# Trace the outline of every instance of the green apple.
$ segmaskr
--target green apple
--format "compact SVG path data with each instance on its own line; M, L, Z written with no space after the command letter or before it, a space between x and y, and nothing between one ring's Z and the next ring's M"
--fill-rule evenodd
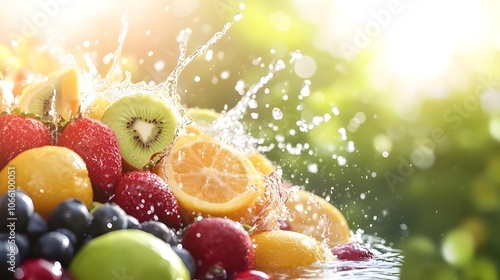
M70 273L78 280L94 280L98 279L107 280L124 279L139 280L143 279L154 280L165 280L190 279L190 274L182 261L169 245L160 239L148 233L134 229L126 229L109 232L92 240L80 249L70 264L69 269Z

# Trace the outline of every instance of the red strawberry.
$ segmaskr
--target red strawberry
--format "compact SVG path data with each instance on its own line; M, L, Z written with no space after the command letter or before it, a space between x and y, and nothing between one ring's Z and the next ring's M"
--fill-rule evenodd
M168 186L167 183L154 173L146 171L132 171L124 174L119 183L112 201L119 205L126 213L136 218L140 223L151 220L157 220L164 223L168 226L178 229L183 225L177 200Z
M85 117L81 117L73 120L68 123L62 132L59 138L58 145L66 147L74 151L81 156L87 166L92 185L96 193L113 193L117 186L122 174L122 159L116 136L110 128L99 121ZM106 200L101 198L100 200Z
M0 170L4 168L8 163L12 159L19 154L24 151L32 148L50 145L53 143L51 133L48 127L40 121L23 115L13 114L0 115Z
M239 272L252 269L254 262L254 249L249 234L240 223L224 218L214 217L212 218L205 218L199 221L192 223L186 230L183 236L182 243L183 248L189 251L195 260L197 265L196 272L198 277L202 277L215 266L218 266L225 270L230 278Z
M348 243L342 244L336 246L331 249L332 253L340 260L353 261L360 261L369 259L373 257L373 253L369 251L366 247L356 242L352 242Z

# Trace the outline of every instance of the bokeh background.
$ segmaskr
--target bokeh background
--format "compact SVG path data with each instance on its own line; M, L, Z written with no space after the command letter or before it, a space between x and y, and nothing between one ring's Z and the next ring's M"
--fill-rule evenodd
M48 42L54 42L64 50L75 55L82 68L86 68L84 53L89 56L103 75L109 70L111 53L116 49L124 12L128 15L128 31L120 64L124 70L130 71L134 81L163 81L175 66L179 55L178 36L182 30L189 33L188 54L202 45L227 22L233 23L227 34L185 69L180 78L178 91L185 106L228 110L241 98L234 86L243 83L247 89L269 73L269 65L281 59L287 66L259 91L245 120L249 130L259 139L267 156L279 166L284 178L327 198L345 214L352 229L363 229L366 233L383 237L393 246L402 249L405 257L402 279L499 279L500 251L500 41L500 2L492 0L433 1L389 0L364 1L358 0L258 0L246 1L222 0L79 1L75 0L21 0L0 2L0 70L4 76L14 75L20 68L45 75L60 67L60 60L52 52Z

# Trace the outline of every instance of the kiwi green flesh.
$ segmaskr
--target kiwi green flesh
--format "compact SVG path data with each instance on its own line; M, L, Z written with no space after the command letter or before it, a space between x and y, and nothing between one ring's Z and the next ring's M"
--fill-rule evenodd
M166 149L174 139L178 122L172 110L166 103L147 94L136 94L123 97L111 105L104 113L101 121L113 130L117 137L122 156L125 163L137 169L141 169L150 162L151 156Z
M59 83L42 83L39 87L32 89L41 92L33 95L26 108L23 108L24 111L38 115L41 119L46 120L51 120L51 111L53 108L54 95L57 99L56 91L59 90Z

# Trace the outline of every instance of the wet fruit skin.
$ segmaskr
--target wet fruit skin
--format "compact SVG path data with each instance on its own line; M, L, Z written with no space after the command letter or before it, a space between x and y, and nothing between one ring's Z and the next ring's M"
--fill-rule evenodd
M85 232L86 234L87 227L91 219L89 212L85 205L80 200L74 199L69 199L62 202L56 206L49 217L48 222L50 229L53 230L60 228L68 229L75 234L75 236L79 241L83 239Z
M252 234L252 241L255 248L255 262L254 269L266 271L277 269L292 268L306 266L316 263L332 260L334 259L333 254L321 243L315 239L304 234L286 230L273 230Z
M93 212L92 218L88 227L87 233L94 237L100 236L109 232L127 228L127 223L128 219L126 213L119 206L114 203L106 203Z
M331 249L332 253L336 256L338 260L355 261L361 261L369 259L373 257L373 253L368 250L369 249L360 244L355 242L347 243L335 246Z
M131 171L123 175L119 183L112 201L119 205L126 213L136 218L140 223L151 220L157 220L164 223L168 226L177 229L181 228L183 224L180 214L178 203L171 190L166 183L157 175L151 172L139 171Z
M122 279L126 278L137 280L141 279L148 280L186 280L190 279L189 273L183 262L167 243L148 233L139 230L131 229L126 229L107 233L91 240L81 248L72 261L69 267L69 272L78 280L117 279L116 275L121 275Z
M86 164L91 182L94 189L99 189L106 192L113 193L117 186L122 174L122 159L117 138L113 131L108 127L99 121L85 117L80 117L68 123L62 132L58 140L58 145L66 147L74 151L82 157Z
M28 117L16 114L5 114L0 116L0 170L4 168L10 160L22 152L32 148L44 146L53 144L52 138L50 130L41 121Z
M87 168L82 158L75 152L67 148L58 146L45 146L27 150L21 153L9 162L13 167L6 166L0 173L0 195L7 193L9 187L8 182L9 171L14 171L16 186L30 196L33 202L36 211L43 217L47 219L55 206L59 203L69 198L77 198L83 201L86 206L90 208L93 198L93 192Z
M65 274L64 270L59 262L50 261L45 259L39 258L33 258L25 261L21 266L17 268L13 278L16 280L59 280L68 279Z
M204 275L214 266L219 266L225 270L230 278L238 272L252 269L254 264L254 249L249 235L242 225L232 220L224 218L203 218L202 220L192 223L186 230L183 236L182 242L182 246L191 253L197 264L196 275L201 278Z
M9 203L13 202L15 205L15 227L17 231L24 231L26 228L30 219L34 213L34 206L32 201L27 194L21 191L17 190L13 190L8 192L8 194L1 197L0 200L0 232L8 232L9 230L8 225L11 211L9 211Z

